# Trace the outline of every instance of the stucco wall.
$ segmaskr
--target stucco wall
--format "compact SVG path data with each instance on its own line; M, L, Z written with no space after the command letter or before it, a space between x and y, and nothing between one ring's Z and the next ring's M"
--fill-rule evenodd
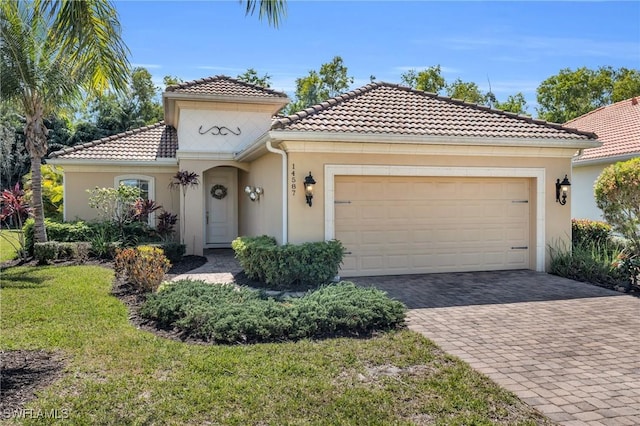
M263 156L252 163L250 173L243 172L239 173L240 199L240 223L239 234L250 236L269 235L275 237L278 243L282 243L282 208L283 204L282 191L282 156L270 153ZM251 201L247 195L242 191L246 185L263 187L264 193L258 201Z
M232 153L238 152L254 141L269 128L271 121L271 115L268 110L256 111L231 110L224 111L216 109L195 109L192 104L192 108L180 108L180 124L178 128L178 138L181 142L180 147L180 152ZM232 108L233 104L229 104L227 108Z
M172 176L177 170L166 169L162 172L158 169L147 169L140 167L113 167L109 168L103 167L73 167L65 166L64 171L64 217L66 222L80 219L87 220L93 220L97 218L97 210L89 207L89 200L90 194L86 191L99 187L114 188L115 177L127 175L146 176L153 178L155 195L151 197L166 210L173 213L178 214L179 206L179 198L176 191L170 191L168 187Z
M533 168L544 168L545 189L545 245L556 244L569 241L571 232L570 222L571 216L570 205L562 206L555 202L555 183L557 178L562 178L566 174L571 174L571 162L569 157L543 157L539 156L523 157L496 157L488 155L478 156L452 155L433 156L429 155L392 155L343 153L293 152L289 154L289 173L293 169L297 170L298 189L294 196L291 189L291 181L289 177L289 241L293 243L323 240L325 235L324 224L324 196L326 189L324 185L324 170L326 164L350 164L418 166L450 167ZM313 207L306 205L301 183L310 170L316 182ZM531 198L531 243L535 243L537 221L536 214L536 198ZM549 264L548 251L544 262L547 268ZM530 264L535 265L535 258Z
M588 166L573 167L571 184L572 202L571 210L573 218L581 219L604 220L602 216L601 210L597 207L594 196L594 185L596 180L604 169L611 164L608 163Z

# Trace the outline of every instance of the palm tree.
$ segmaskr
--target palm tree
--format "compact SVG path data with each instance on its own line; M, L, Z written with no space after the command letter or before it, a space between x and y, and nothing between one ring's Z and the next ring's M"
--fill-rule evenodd
M34 238L37 243L47 241L43 209L40 165L47 152L47 130L43 118L52 112L59 113L70 106L82 96L103 94L109 87L120 93L126 90L130 71L127 48L121 37L121 30L115 8L109 0L35 0L31 1L11 0L0 0L0 74L2 81L0 88L1 101L17 101L25 116L25 144L31 158L33 201L33 209L35 221ZM246 0L246 14L253 14L259 4L259 19L266 18L271 25L277 28L280 18L285 15L285 0Z
M13 100L18 102L25 116L25 143L31 158L33 207L35 222L34 237L36 242L46 242L42 196L40 163L47 152L47 129L43 120L48 114L65 110L83 95L102 93L110 87L118 91L125 90L129 73L128 51L121 38L121 30L114 7L106 0L73 1L69 0L37 0L30 2L15 0L3 0L0 4L0 72L2 76L1 97L3 101Z

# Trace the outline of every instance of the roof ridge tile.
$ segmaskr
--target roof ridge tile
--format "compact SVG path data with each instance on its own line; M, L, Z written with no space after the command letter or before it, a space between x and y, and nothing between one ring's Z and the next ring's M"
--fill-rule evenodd
M184 89L219 80L223 81L227 81L260 91L279 97L289 97L283 92L274 90L270 88L247 82L225 75L215 75L213 76L207 77L171 85L165 88L165 92L173 92L179 89Z

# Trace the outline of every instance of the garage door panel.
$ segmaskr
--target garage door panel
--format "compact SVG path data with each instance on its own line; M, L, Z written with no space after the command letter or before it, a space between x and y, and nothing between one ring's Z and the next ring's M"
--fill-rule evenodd
M529 181L524 179L402 177L336 176L335 199L343 202L335 205L335 235L352 254L346 256L341 272L343 276L529 268L529 249L513 251L512 247L527 247L529 239L529 203Z

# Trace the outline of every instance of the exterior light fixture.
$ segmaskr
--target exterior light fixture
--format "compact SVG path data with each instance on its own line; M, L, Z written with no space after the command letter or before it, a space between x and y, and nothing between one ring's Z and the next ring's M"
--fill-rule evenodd
M260 197L264 192L263 188L259 187L247 186L244 188L244 192L247 194L251 201L257 201L261 198Z
M316 183L310 171L309 174L306 178L305 176L304 185L304 189L306 200L306 202L311 208L312 204L313 194L314 190L314 186Z
M556 186L556 201L561 205L565 205L571 183L570 182L566 174L563 180L557 179Z

